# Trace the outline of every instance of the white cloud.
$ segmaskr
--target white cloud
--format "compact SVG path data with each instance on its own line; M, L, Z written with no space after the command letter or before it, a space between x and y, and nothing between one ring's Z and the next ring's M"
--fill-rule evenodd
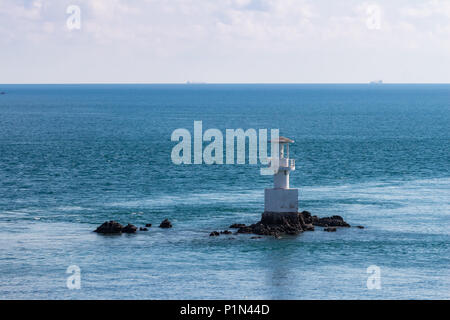
M361 2L354 0L339 2L328 0L153 0L61 0L0 0L0 62L1 67L0 82L20 81L29 82L38 77L39 66L45 67L49 83L62 79L54 65L58 61L68 61L64 66L76 81L182 81L191 78L207 81L249 82L270 81L323 82L338 81L346 82L366 81L376 77L373 73L384 73L386 81L408 81L396 65L403 54L416 63L419 80L433 81L433 71L429 64L439 61L442 72L435 81L449 81L450 31L450 1L429 0L412 4L404 0L394 2L386 0ZM81 7L82 30L69 32L66 27L66 6L75 3ZM381 7L381 29L368 30L366 6L376 3ZM34 62L32 54L39 55L41 63L38 67ZM25 70L17 77L17 67Z
M450 1L446 0L430 0L428 1L424 1L420 3L413 5L408 5L400 9L400 13L404 16L414 18L430 18L434 16L441 16L450 17Z

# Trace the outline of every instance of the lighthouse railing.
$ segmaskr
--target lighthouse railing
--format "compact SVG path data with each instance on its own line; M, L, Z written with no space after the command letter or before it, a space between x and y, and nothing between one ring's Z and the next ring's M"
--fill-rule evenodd
M289 166L291 167L295 167L295 159L289 159Z

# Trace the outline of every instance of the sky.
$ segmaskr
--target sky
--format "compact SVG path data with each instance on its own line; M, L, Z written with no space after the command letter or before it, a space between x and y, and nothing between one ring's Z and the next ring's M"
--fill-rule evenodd
M374 1L338 0L64 0L0 0L0 83L183 83L187 81L214 83L365 83L375 80L382 80L387 83L450 83L450 0L382 0Z

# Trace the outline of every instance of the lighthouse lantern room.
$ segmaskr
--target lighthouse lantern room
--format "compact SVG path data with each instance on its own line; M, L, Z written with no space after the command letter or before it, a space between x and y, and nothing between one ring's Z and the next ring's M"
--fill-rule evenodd
M274 187L265 189L265 212L275 213L298 212L298 189L291 189L289 183L289 178L290 172L295 170L295 160L289 158L289 144L295 141L285 137L280 137L276 140L270 142L279 144L279 154L278 159L274 158L270 159L269 167L274 167ZM274 162L278 160L278 166Z

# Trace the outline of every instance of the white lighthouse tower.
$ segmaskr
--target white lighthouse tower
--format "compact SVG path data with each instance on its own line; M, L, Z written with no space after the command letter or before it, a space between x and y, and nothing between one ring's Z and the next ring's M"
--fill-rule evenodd
M280 137L276 140L272 140L271 143L279 143L279 155L278 159L271 158L269 165L274 168L274 188L265 188L265 213L298 213L298 189L291 189L289 183L289 176L291 171L295 170L295 160L289 158L289 144L295 142L287 137ZM276 165L276 161L278 161L278 166Z

